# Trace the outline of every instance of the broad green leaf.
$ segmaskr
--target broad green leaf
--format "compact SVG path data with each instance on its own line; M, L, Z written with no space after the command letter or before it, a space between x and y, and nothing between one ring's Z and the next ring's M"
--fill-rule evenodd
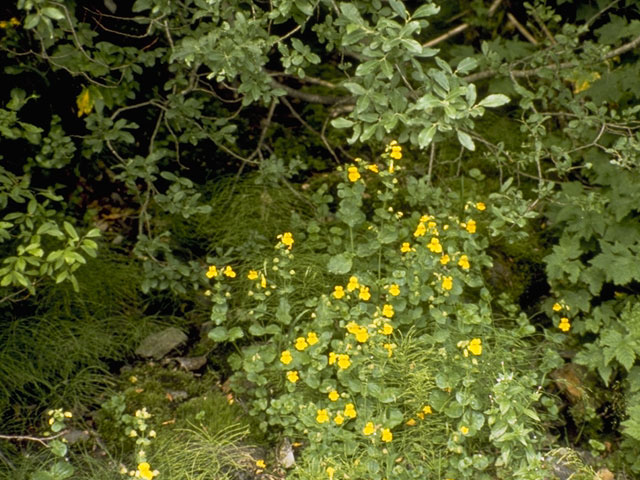
M52 19L57 20L61 20L65 18L65 16L61 11L54 7L46 7L42 9L42 13L46 16Z
M473 151L475 151L475 145L471 137L466 133L460 130L457 131L457 136L459 141L462 146L468 150Z
M222 326L220 326L213 329L208 333L208 337L212 340L216 342L223 342L227 340L229 336L229 334L226 328Z
M437 126L438 125L434 124L429 127L422 129L418 136L418 143L420 148L424 148L428 146L431 142L437 130Z
M332 126L336 128L348 128L352 126L353 126L354 122L345 118L341 117L334 119L331 122Z
M428 3L417 8L411 16L416 19L436 15L440 11L440 7L432 3Z
M334 256L330 259L328 263L327 268L330 273L339 274L346 274L351 270L352 266L352 259L344 254L339 254Z
M464 75L476 68L477 64L477 60L472 57L466 57L457 65L456 73L460 75Z
M505 95L501 94L491 94L484 98L478 105L484 107L490 108L502 106L510 101L509 97Z

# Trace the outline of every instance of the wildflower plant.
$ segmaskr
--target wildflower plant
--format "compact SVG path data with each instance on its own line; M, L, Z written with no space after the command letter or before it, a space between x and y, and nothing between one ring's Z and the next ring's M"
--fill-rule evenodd
M539 399L543 370L536 374L526 338L534 332L526 317L494 300L483 273L492 266L488 234L492 222L516 218L520 204L504 192L486 199L466 198L459 192L429 188L425 179L407 174L402 162L403 149L393 141L374 164L359 159L339 170L335 203L327 186L320 187L318 211L333 212L335 221L311 221L304 230L283 233L276 239L273 258L239 276L252 285L247 293L233 287L237 279L206 273L213 280L212 319L217 326L209 335L215 341L235 341L240 350L229 357L235 389L250 398L249 413L260 418L263 430L276 430L303 443L302 457L291 474L316 478L348 475L352 478L423 478L441 471L454 478L534 478L540 471ZM301 305L289 302L296 285L296 247L308 243L318 250L335 282ZM231 300L241 303L246 316L240 320L228 313ZM235 290L242 291L246 298L234 300Z

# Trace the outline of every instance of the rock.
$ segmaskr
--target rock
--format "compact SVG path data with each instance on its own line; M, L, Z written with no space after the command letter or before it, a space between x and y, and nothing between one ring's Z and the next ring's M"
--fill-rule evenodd
M187 336L180 330L174 327L171 327L150 335L145 338L134 352L138 355L147 358L153 358L158 360L165 356L170 352L187 341Z
M207 358L206 354L201 356L193 357L175 357L174 360L179 364L181 368L187 371L194 371L198 370L204 366L207 362Z

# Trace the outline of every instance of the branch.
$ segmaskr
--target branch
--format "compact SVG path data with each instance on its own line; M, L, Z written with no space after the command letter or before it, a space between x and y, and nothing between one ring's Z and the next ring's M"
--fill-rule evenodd
M334 105L340 103L356 103L353 98L346 96L341 97L315 94L304 92L285 85L272 78L273 87L284 89L288 96L302 100L309 103L318 103L328 105Z
M533 36L511 13L507 13L507 16L510 21L527 40L534 45L538 45L537 40Z
M12 440L17 441L34 441L40 443L44 446L47 447L47 442L60 437L68 433L70 430L63 430L58 433L54 435L46 437L36 437L24 435L4 435L0 434L0 439Z

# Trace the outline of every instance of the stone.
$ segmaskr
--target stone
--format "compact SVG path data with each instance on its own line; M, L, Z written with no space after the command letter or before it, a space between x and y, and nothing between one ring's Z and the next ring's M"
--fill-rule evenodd
M135 353L140 356L147 358L153 358L157 360L161 359L173 350L186 342L188 338L182 331L174 327L171 327L150 335L145 338L136 349Z

